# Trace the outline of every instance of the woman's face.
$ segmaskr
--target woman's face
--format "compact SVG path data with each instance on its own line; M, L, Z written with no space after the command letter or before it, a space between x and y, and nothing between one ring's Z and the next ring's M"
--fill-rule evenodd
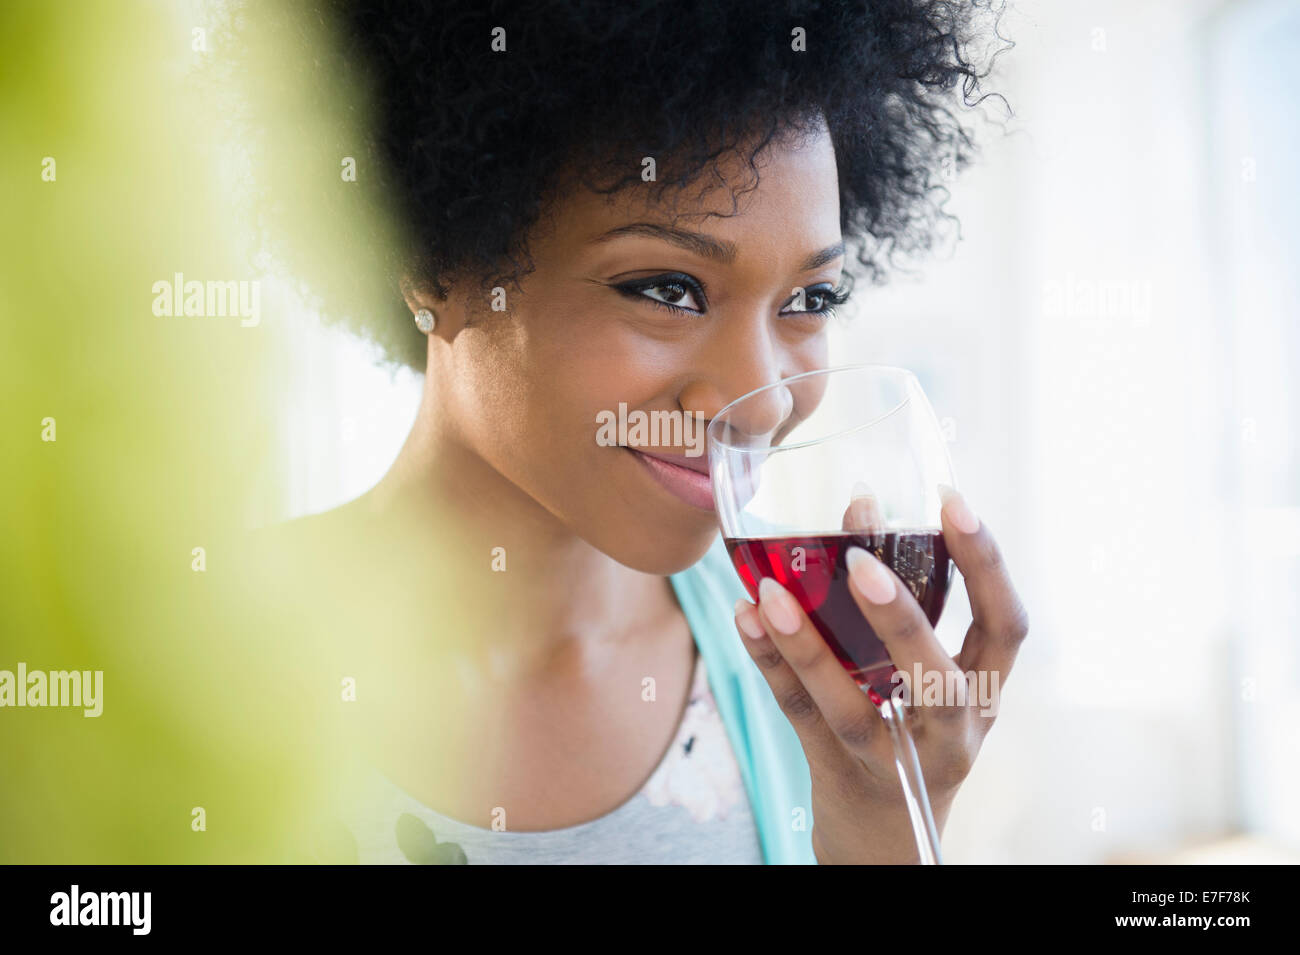
M705 470L703 427L731 400L775 380L825 365L828 294L840 284L842 257L836 160L826 130L800 144L772 144L760 158L758 187L740 197L734 216L731 189L679 194L661 203L632 188L607 197L584 191L562 201L529 238L534 268L499 312L453 288L448 304L459 319L450 338L432 337L428 365L435 399L466 446L574 533L627 567L663 576L686 568L704 554L718 528L703 476L607 441L620 417L635 425L638 412L676 412L677 433L629 435L628 442ZM719 167L728 183L744 182L745 168L738 160ZM804 289L801 311L794 291Z

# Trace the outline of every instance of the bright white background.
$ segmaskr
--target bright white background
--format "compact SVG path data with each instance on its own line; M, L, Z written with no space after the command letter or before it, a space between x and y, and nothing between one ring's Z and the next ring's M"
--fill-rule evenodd
M961 218L963 239L919 275L878 290L861 285L847 320L836 329L835 362L875 361L913 368L948 427L958 479L970 502L997 534L1031 615L1032 631L1005 691L1001 716L954 808L943 842L948 862L1297 861L1300 844L1300 545L1300 314L1296 273L1300 240L1300 118L1287 72L1300 58L1300 3L1275 0L1055 0L1017 3L1002 24L1017 46L1001 58L990 87L1006 94L1015 112L1004 133L987 127L981 164L953 183L950 210ZM292 514L323 510L363 492L387 469L413 419L421 379L377 365L363 346L340 334L323 332L304 316L291 330L301 362L283 421ZM970 618L959 587L939 628L954 651Z

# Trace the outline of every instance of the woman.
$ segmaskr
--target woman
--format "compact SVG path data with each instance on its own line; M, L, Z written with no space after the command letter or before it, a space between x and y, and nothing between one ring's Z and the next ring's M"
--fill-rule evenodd
M747 602L723 551L700 463L679 443L637 451L596 440L599 416L620 409L713 417L732 399L783 377L827 365L827 318L846 299L853 270L882 278L893 253L925 249L940 211L932 199L939 170L967 162L971 141L945 102L958 81L969 97L981 75L966 57L975 19L970 5L956 2L757 3L745 2L521 5L342 3L324 9L346 40L345 66L372 90L374 139L357 159L375 193L401 209L410 238L394 271L397 309L377 309L354 324L397 360L426 371L418 419L389 473L358 501L299 524L349 542L382 540L387 582L424 542L437 542L438 570L405 571L442 643L433 651L413 633L395 637L365 677L384 686L387 706L366 724L375 785L347 825L359 862L915 862L916 852L884 725L787 593L768 582L758 607ZM957 664L1008 671L1028 625L988 530L957 495L944 505L944 535L971 593L975 622ZM919 714L916 740L940 828L992 721L963 706ZM863 562L854 598L898 658L932 660L944 653L909 593L879 564ZM448 607L472 625L446 622Z

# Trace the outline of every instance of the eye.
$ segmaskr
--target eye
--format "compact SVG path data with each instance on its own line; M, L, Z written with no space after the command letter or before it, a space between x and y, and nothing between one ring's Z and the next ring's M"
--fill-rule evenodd
M631 298L646 299L661 306L679 312L703 313L705 309L703 290L699 282L683 273L648 277L618 284L614 286L619 292Z
M817 315L832 315L836 307L848 301L850 295L851 287L847 285L836 288L826 283L804 289L801 302L799 293L794 294L780 314L785 315L797 315L801 313L809 313Z

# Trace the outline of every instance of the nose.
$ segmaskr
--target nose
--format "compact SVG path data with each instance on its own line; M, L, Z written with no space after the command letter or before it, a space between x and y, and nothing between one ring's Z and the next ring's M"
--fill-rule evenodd
M794 407L794 399L787 387L767 388L781 380L782 374L778 353L764 317L753 320L725 323L729 328L719 328L696 356L695 373L678 397L683 410L696 413L711 422L730 403L759 389L767 389L745 400L727 414L728 433L740 443L749 444L771 438L789 417Z

